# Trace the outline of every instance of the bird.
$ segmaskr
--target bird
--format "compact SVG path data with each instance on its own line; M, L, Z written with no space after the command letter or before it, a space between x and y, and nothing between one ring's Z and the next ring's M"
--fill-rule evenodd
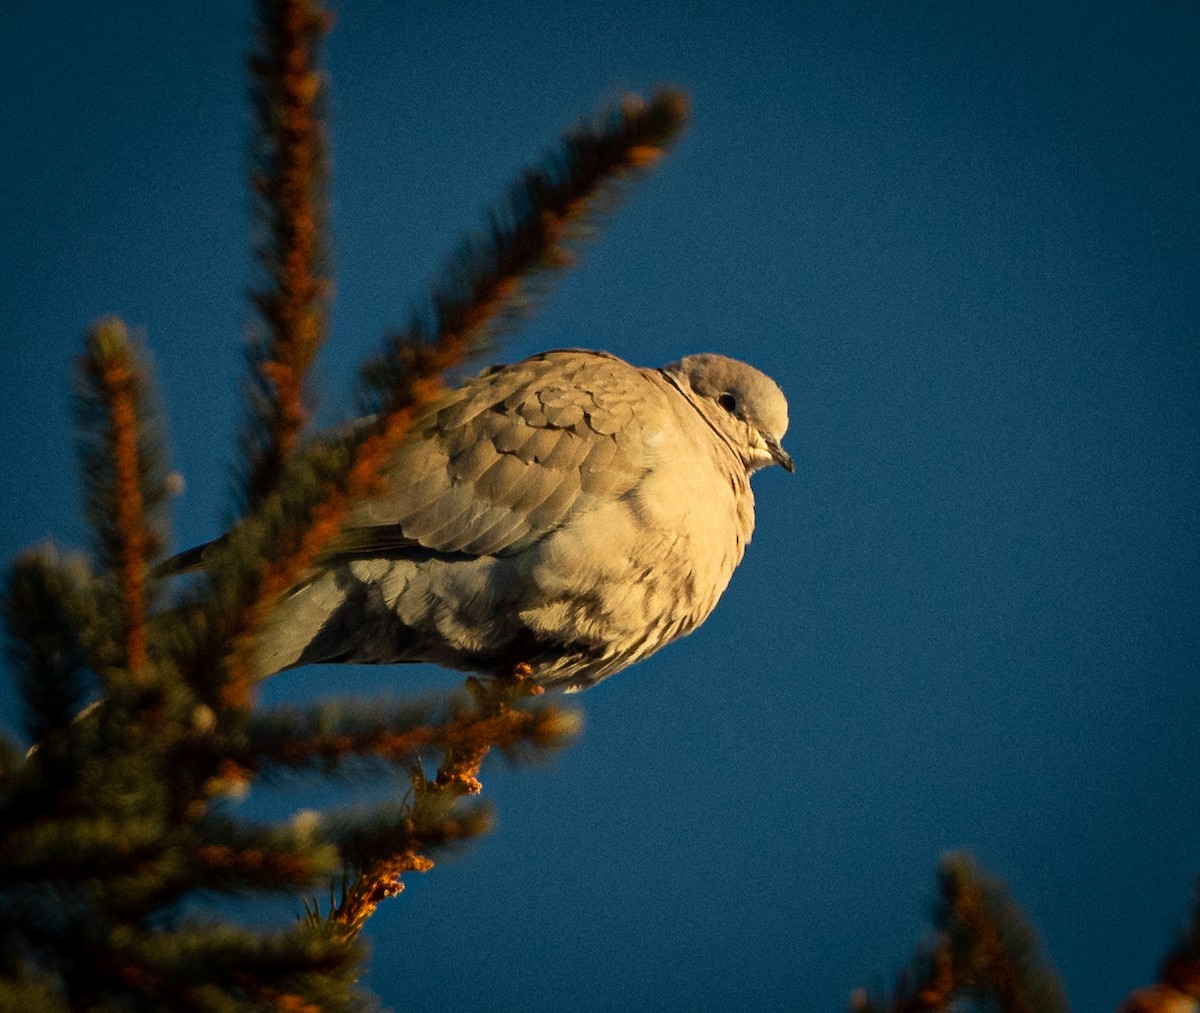
M714 353L690 355L660 368L639 368L607 352L571 348L547 351L508 365L494 366L445 394L419 416L384 468L382 493L353 506L341 535L312 570L278 602L257 639L253 665L260 676L311 663L430 663L486 676L507 677L519 666L541 687L575 691L588 688L697 629L713 611L750 541L755 522L750 475L771 464L794 472L794 462L780 442L788 426L788 401L774 380L748 364Z

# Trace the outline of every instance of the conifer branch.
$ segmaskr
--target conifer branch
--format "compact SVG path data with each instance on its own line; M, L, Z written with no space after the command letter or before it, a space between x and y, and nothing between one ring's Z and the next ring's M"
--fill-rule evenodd
M1002 881L983 874L968 855L950 855L942 863L940 873L942 907L938 920L948 939L952 959L960 979L967 988L995 996L1005 1010L1015 1013L1066 1013L1068 1006L1057 976L1042 956L1039 943L1025 916L1015 905Z
M355 948L315 926L300 922L288 929L268 934L225 924L198 924L171 932L143 932L128 930L112 933L107 952L96 954L96 972L105 973L117 986L156 1000L162 1009L209 1009L246 1008L230 1004L230 998L280 1001L280 1006L264 1004L256 1008L309 1009L304 979L313 974L339 974L350 970L359 955ZM346 1008L346 1003L318 1006L318 1010ZM289 1006L283 999L293 995L295 1003Z
M967 999L991 1000L1008 1013L1066 1013L1068 1006L1056 975L1041 955L1039 945L1023 914L1016 908L1003 884L979 871L970 855L954 854L942 861L939 878L941 899L935 916L937 934L934 946L921 948L910 969L901 975L892 997L873 998L863 989L856 990L851 1001L852 1013L920 1013L955 1010Z
M338 866L340 856L335 846L324 839L304 819L295 819L282 826L251 827L243 823L210 819L198 828L199 841L190 848L186 865L197 874L195 885L203 888L271 890L305 888L321 877L331 875Z
M124 323L112 317L95 325L90 331L82 364L77 409L88 513L95 535L102 572L113 579L121 628L121 665L136 679L148 666L148 614L152 596L148 582L151 561L161 553L164 541L161 508L167 499L167 486L163 470L165 456L151 407L147 372L130 343Z
M456 805L459 799L427 780L418 766L412 773L413 797L411 804L398 808L392 821L374 819L369 825L352 827L338 836L348 868L358 870L350 881L344 881L340 899L329 911L326 923L349 939L354 938L382 901L399 895L405 889L401 878L405 873L430 871L435 865L428 853L483 835L491 829L492 823L489 810L479 806L468 808Z
M96 626L96 605L90 573L82 559L62 559L51 545L26 553L15 560L8 575L2 602L9 655L24 705L25 730L31 742L41 743L68 726L82 707L87 686L88 657L84 644L87 628Z
M1118 1013L1191 1013L1200 1010L1200 888L1198 888L1186 930L1182 933L1160 968L1158 981L1131 994L1118 1009Z
M328 922L342 931L347 938L355 939L382 902L400 895L405 889L403 878L407 873L431 871L435 863L426 856L413 851L402 851L376 861L368 873L360 873L352 882L344 883L341 898L335 906L331 905Z
M477 774L492 747L512 751L525 742L541 749L560 747L579 730L579 714L550 708L528 711L518 705L528 697L540 695L541 690L527 679L528 671L519 671L513 679L466 682L472 698L472 710L457 716L420 747L440 746L443 757L435 778L428 779L418 758L411 765L412 802L408 812L413 830L406 823L401 834L391 834L347 856L358 873L342 885L341 898L330 907L329 922L351 937L357 934L380 903L403 892L403 874L429 871L435 865L426 852L429 848L476 836L491 828L486 811L476 810L465 823L459 800L483 790Z
M461 346L430 349L423 357L422 368L432 371L410 379L408 402L397 410L378 415L369 425L357 429L344 440L316 448L289 472L289 478L252 524L230 537L214 568L219 573L232 556L263 560L248 575L231 565L229 571L238 581L233 593L236 606L218 640L233 647L226 657L219 701L225 707L244 710L251 702L256 681L264 674L255 669L255 637L266 624L277 601L306 574L340 533L353 504L383 492L382 473L391 453L403 440L414 420L442 393L438 373L455 365L466 350ZM263 545L278 547L278 551L262 551Z
M899 973L891 996L872 997L866 989L856 989L852 995L850 1006L851 1013L947 1013L960 986L950 952L948 939L945 934L939 934L933 946L920 946L910 966Z
M365 405L369 411L390 411L407 402L410 378L456 365L464 348L475 355L492 339L522 322L555 276L575 264L573 248L596 232L600 219L613 210L630 182L653 166L686 126L689 105L684 93L664 88L646 102L635 96L627 97L618 108L565 134L560 148L510 186L506 198L488 213L486 231L463 242L432 285L428 308L415 308L408 328L388 339L381 353L364 365ZM425 362L432 346L451 361Z
M251 293L259 318L248 347L251 370L251 414L242 438L248 462L243 493L250 506L259 503L280 482L286 461L295 452L308 417L304 387L305 376L326 335L331 282L326 273L327 162L323 116L325 79L319 68L319 51L332 19L314 0L257 0L258 50L248 59L255 124L252 177L255 214L260 234L255 251L264 275L262 286Z
M4 834L0 861L0 888L38 880L63 883L75 883L120 875L140 867L157 855L163 828L147 820L133 824L113 816L77 816L71 818L36 822Z
M25 961L11 972L6 971L0 979L0 1010L35 1010L39 1013L70 1013L70 1008L61 990L49 976L42 973L29 961Z
M505 712L484 716L460 706L447 711L443 705L407 706L392 711L376 706L359 711L337 704L304 712L280 710L252 716L224 754L242 769L258 774L277 768L318 771L324 775L348 772L356 762L368 765L364 772L374 777L373 761L406 769L434 750L473 750L482 742L511 753L526 745L542 751L561 747L578 727L578 715L554 705L532 708L512 708Z

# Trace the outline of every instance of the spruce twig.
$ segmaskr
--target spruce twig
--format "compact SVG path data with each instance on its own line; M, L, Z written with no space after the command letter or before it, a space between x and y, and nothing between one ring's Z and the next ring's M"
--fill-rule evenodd
M922 1013L957 1009L962 1001L991 1001L1007 1013L1066 1013L1068 1006L1056 975L1042 957L1039 944L1023 913L1015 906L1002 882L982 873L968 854L951 854L942 861L939 874L940 900L935 916L936 936L933 945L920 948L910 969L900 975L892 996L873 997L864 989L855 990L850 1006L853 1013Z
M1008 1013L1066 1013L1068 1005L1056 975L1042 956L1038 940L1023 912L1014 904L1003 882L981 872L970 856L961 854L944 858L940 872L942 905L938 920L949 941L951 956L962 987L994 996Z
M664 88L647 102L628 96L619 107L564 134L559 148L510 186L505 199L488 212L486 229L463 243L444 266L432 285L427 306L414 307L409 327L387 339L382 351L362 368L365 411L391 411L407 402L413 377L457 365L463 348L476 355L490 340L516 327L530 312L558 274L575 264L575 247L594 234L602 218L616 207L629 184L654 165L686 126L689 102L681 92Z
M852 995L850 1006L851 1013L945 1013L951 1009L951 1004L960 986L949 947L949 938L940 932L933 943L920 946L909 967L899 972L891 996L873 996L865 989L856 989Z
M304 379L327 333L331 281L327 275L327 164L324 121L325 77L319 66L320 48L332 20L313 0L257 0L258 47L248 60L255 121L251 179L258 234L255 253L264 277L261 285L250 294L260 319L252 329L248 349L251 370L250 411L242 441L248 464L242 493L248 505L258 504L277 486L308 422Z
M1157 982L1134 992L1121 1004L1117 1013L1193 1013L1200 1008L1200 887L1198 887L1190 914L1189 923L1161 965Z
M2 605L8 637L8 653L25 707L25 729L31 743L41 743L67 727L81 709L88 689L88 659L84 644L88 630L96 625L94 582L86 563L79 557L63 559L53 546L45 546L23 554L13 562L4 591Z
M429 871L435 865L427 853L430 844L440 845L484 832L490 826L483 811L475 810L472 822L464 823L461 799L481 793L480 767L493 747L510 751L526 742L541 749L560 748L579 731L578 714L553 708L525 709L521 702L542 692L527 678L528 671L520 671L510 680L467 680L473 705L426 737L422 728L405 748L417 752L431 746L441 747L442 759L435 777L427 778L420 755L414 755L410 767L411 799L408 811L413 826L426 826L425 833L415 836L407 822L400 837L382 838L375 846L356 855L354 877L342 883L341 898L331 905L327 921L350 936L356 935L381 902L402 892L404 873Z
M151 594L148 582L151 562L162 552L164 537L161 509L168 496L163 467L164 455L150 402L148 373L130 343L125 325L114 317L96 324L88 334L77 406L89 519L94 529L102 572L111 576L116 589L115 611L120 617L122 650L116 662L137 679L143 675L149 661L148 622Z
M349 772L354 763L382 763L406 769L434 750L471 749L484 738L493 747L511 751L527 743L541 749L559 747L577 725L576 715L553 705L534 708L514 708L505 714L486 717L458 708L447 709L440 704L422 707L410 706L391 712L376 705L361 713L337 705L300 712L280 710L252 716L234 740L222 746L223 755L247 772L259 774L277 769L310 770L326 775ZM375 766L366 773L375 777Z

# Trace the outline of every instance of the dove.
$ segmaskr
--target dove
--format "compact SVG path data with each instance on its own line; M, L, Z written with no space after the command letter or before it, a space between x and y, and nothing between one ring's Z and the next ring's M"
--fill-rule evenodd
M315 663L428 663L491 676L508 675L523 664L540 685L574 691L589 687L695 630L711 614L741 559L755 527L750 475L768 464L795 470L780 442L788 426L787 401L774 380L747 364L716 354L690 355L660 369L638 368L606 352L564 348L487 370L442 397L419 417L384 469L384 493L354 506L342 534L314 569L278 603L258 639L254 664L260 675Z

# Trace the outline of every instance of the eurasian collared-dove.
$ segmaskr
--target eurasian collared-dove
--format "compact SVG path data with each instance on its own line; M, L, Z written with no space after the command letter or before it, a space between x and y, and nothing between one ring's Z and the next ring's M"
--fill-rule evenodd
M779 444L787 425L786 399L774 381L746 364L714 354L694 355L661 369L637 368L607 353L559 349L486 371L436 402L417 422L386 470L387 494L354 507L347 530L317 571L281 601L261 638L255 663L262 674L314 662L427 662L489 674L510 674L517 663L528 662L538 683L573 689L588 687L697 628L713 610L749 542L754 522L750 473L773 462L793 471L792 460Z

